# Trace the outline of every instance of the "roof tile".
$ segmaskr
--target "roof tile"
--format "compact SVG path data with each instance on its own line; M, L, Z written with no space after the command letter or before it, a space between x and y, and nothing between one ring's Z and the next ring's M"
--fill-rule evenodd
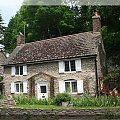
M9 58L6 63L6 65L11 64L15 64L31 62L37 62L53 60L65 59L69 58L85 56L89 55L93 55L97 54L96 43L96 39L99 39L100 37L100 33L84 32L85 33L81 33L70 35L59 37L43 40L29 43L23 44L25 45L18 46L16 47Z

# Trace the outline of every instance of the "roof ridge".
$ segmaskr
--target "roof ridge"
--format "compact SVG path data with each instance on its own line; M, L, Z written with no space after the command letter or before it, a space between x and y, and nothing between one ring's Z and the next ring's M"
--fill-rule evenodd
M44 39L31 42L30 42L24 44L30 44L38 42L43 42L47 40L48 41L54 40L62 38L71 37L69 36L74 36L87 33L95 34L91 31L87 32L77 33L74 34L62 36L51 38Z

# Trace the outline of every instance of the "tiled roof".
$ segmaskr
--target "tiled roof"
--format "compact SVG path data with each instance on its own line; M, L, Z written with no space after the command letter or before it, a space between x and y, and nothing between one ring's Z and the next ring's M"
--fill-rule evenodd
M0 65L4 65L4 63L6 59L6 57L3 51L0 49Z
M28 43L24 44L16 47L12 53L11 55L6 62L6 65L13 64L26 63L31 62L29 63L37 62L41 62L55 60L65 59L70 58L74 58L84 56L93 55L97 54L97 48L96 43L100 38L100 33L84 32L85 33L81 33L70 35L59 37L44 40Z

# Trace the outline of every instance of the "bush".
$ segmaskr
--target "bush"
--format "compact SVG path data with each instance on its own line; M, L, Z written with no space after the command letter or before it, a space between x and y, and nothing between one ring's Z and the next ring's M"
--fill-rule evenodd
M60 93L55 96L54 101L55 105L61 106L62 104L62 102L70 102L71 100L71 96L69 94L65 93Z

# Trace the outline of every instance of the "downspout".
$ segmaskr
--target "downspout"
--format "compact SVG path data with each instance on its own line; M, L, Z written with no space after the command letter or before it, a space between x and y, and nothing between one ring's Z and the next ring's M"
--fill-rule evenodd
M95 70L96 82L96 95L99 96L99 91L98 87L99 87L98 81L98 77L97 66L97 60L95 55Z

